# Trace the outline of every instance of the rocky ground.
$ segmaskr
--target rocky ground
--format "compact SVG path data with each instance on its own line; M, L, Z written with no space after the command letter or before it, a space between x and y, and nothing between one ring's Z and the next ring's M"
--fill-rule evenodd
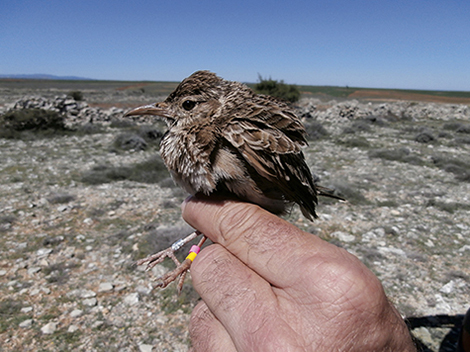
M158 156L158 141L163 127L122 119L123 107L155 101L156 97L120 92L85 92L85 102L77 102L57 91L4 91L0 103L0 113L27 107L41 107L66 113L68 126L82 126L74 132L40 137L26 133L19 139L0 139L0 351L186 351L190 344L187 327L190 313L198 299L188 279L181 297L176 297L174 285L164 290L152 290L152 279L168 269L161 264L149 274L133 264L135 260L166 246L191 230L181 221L179 206L186 195L173 185ZM319 206L320 219L314 223L307 222L296 208L287 218L292 223L346 249L360 258L379 277L390 299L410 322L415 334L430 351L452 351L458 323L470 304L470 110L469 106L399 101L382 103L348 100L339 102L304 99L296 107L310 134L310 146L304 149L308 164L324 185L334 188L348 200L345 204L324 199Z

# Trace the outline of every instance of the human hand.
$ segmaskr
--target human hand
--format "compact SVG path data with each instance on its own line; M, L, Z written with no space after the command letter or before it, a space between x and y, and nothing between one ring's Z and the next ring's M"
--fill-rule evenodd
M369 269L350 253L300 229L255 205L232 201L218 201L190 198L183 205L183 217L191 225L199 230L215 243L199 253L191 267L193 284L202 299L192 313L190 327L193 351L401 351L415 351L408 329L397 311L389 302L379 281Z

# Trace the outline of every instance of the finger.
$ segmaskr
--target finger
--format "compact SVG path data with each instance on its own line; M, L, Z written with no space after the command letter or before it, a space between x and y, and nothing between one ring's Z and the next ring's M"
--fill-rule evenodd
M183 218L192 226L198 229L213 241L225 247L247 265L268 281L279 287L284 287L297 284L306 274L305 270L316 270L315 265L320 265L326 260L331 260L339 255L337 247L326 242L311 234L302 231L291 224L255 205L247 203L232 201L217 201L205 199L189 198L183 204Z
M192 343L192 351L196 352L227 351L227 352L236 351L236 349L228 333L222 324L215 317L204 302L200 302L194 309L191 315L189 330Z
M269 334L285 328L285 327L278 315L278 302L271 285L224 248L217 243L204 249L194 261L191 269L193 285L212 313L223 326L231 338L235 347L239 351L252 351L253 347ZM273 326L272 322L279 322Z

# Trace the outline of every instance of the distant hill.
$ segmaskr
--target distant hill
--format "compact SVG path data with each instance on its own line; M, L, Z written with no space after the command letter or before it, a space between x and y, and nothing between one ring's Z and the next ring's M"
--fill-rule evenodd
M73 76L58 76L46 74L0 74L0 79L27 79L48 80L93 80L93 79L81 77Z

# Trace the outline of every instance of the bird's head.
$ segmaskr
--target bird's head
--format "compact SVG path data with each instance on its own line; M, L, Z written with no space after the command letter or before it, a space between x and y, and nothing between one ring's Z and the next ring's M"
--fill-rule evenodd
M161 117L171 129L172 126L189 126L198 123L212 123L222 115L222 110L228 94L230 94L231 86L236 83L227 81L208 71L197 71L187 78L183 80L173 92L169 95L165 101L159 103L138 107L126 113L125 116L140 115L152 115Z

